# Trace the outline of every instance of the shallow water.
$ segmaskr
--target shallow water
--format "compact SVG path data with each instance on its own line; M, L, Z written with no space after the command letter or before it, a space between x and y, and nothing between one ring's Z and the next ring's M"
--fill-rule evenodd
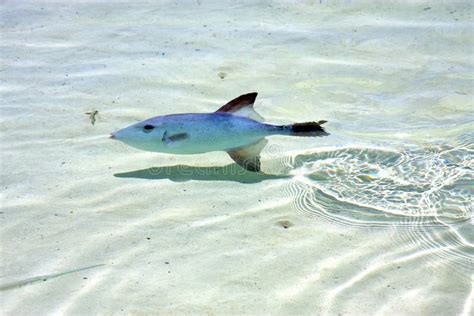
M2 245L0 283L1 311L7 315L42 314L138 313L145 314L336 314L423 315L472 314L474 241L472 203L474 168L472 3L364 3L313 1L297 4L286 2L230 2L214 1L118 3L42 3L6 1L1 7L1 131ZM253 90L259 92L255 108L270 124L326 119L329 138L272 137L263 154L264 175L243 171L223 153L182 156L141 152L106 138L110 132L151 116L185 112L212 112L230 99ZM86 112L99 111L94 126Z

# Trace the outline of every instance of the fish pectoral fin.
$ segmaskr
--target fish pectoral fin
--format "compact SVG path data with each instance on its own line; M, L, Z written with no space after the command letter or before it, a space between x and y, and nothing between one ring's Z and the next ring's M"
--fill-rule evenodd
M261 169L260 154L263 149L268 142L265 138L256 143L234 150L227 152L232 159L238 164L245 169L254 172L259 172Z
M257 96L257 92L252 92L238 97L230 101L226 104L217 110L216 112L221 112L231 113L235 115L247 117L251 118L255 120L259 120L263 121L263 118L253 109L253 105Z
M162 141L166 143L167 144L171 144L175 143L179 141L185 140L189 138L189 134L183 132L183 133L170 134L169 135L167 131L165 131L162 137Z

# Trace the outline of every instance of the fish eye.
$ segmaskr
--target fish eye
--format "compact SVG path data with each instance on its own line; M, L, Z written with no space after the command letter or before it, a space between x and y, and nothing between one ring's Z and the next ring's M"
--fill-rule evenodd
M150 130L154 129L155 126L147 124L148 125L146 125L142 128L146 131L152 131Z

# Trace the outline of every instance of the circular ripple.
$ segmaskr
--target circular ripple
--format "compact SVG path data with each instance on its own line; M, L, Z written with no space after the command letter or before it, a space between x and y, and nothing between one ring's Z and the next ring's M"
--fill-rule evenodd
M474 176L473 145L463 142L456 147L436 146L399 152L380 148L342 148L294 156L288 163L293 170L294 176L288 187L288 192L294 200L294 206L300 212L325 219L338 224L371 228L397 229L402 238L441 258L469 267L472 262L474 247L474 237L472 233L472 225L469 221L472 215L472 190L471 186Z

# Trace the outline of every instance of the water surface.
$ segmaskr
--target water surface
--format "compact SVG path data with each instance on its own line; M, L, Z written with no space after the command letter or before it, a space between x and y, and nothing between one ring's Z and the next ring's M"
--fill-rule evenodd
M474 237L472 214L473 175L473 8L471 2L443 3L366 3L311 1L296 4L284 1L98 2L5 2L1 5L1 172L2 205L0 294L2 312L9 315L118 313L163 314L215 314L432 315L472 314ZM108 133L150 116L188 112L212 112L237 95L258 90L256 109L270 124L325 119L330 136L323 138L272 137L263 155L263 168L267 174L254 174L241 170L223 153L182 156L142 152L107 139ZM94 126L84 113L99 110Z

